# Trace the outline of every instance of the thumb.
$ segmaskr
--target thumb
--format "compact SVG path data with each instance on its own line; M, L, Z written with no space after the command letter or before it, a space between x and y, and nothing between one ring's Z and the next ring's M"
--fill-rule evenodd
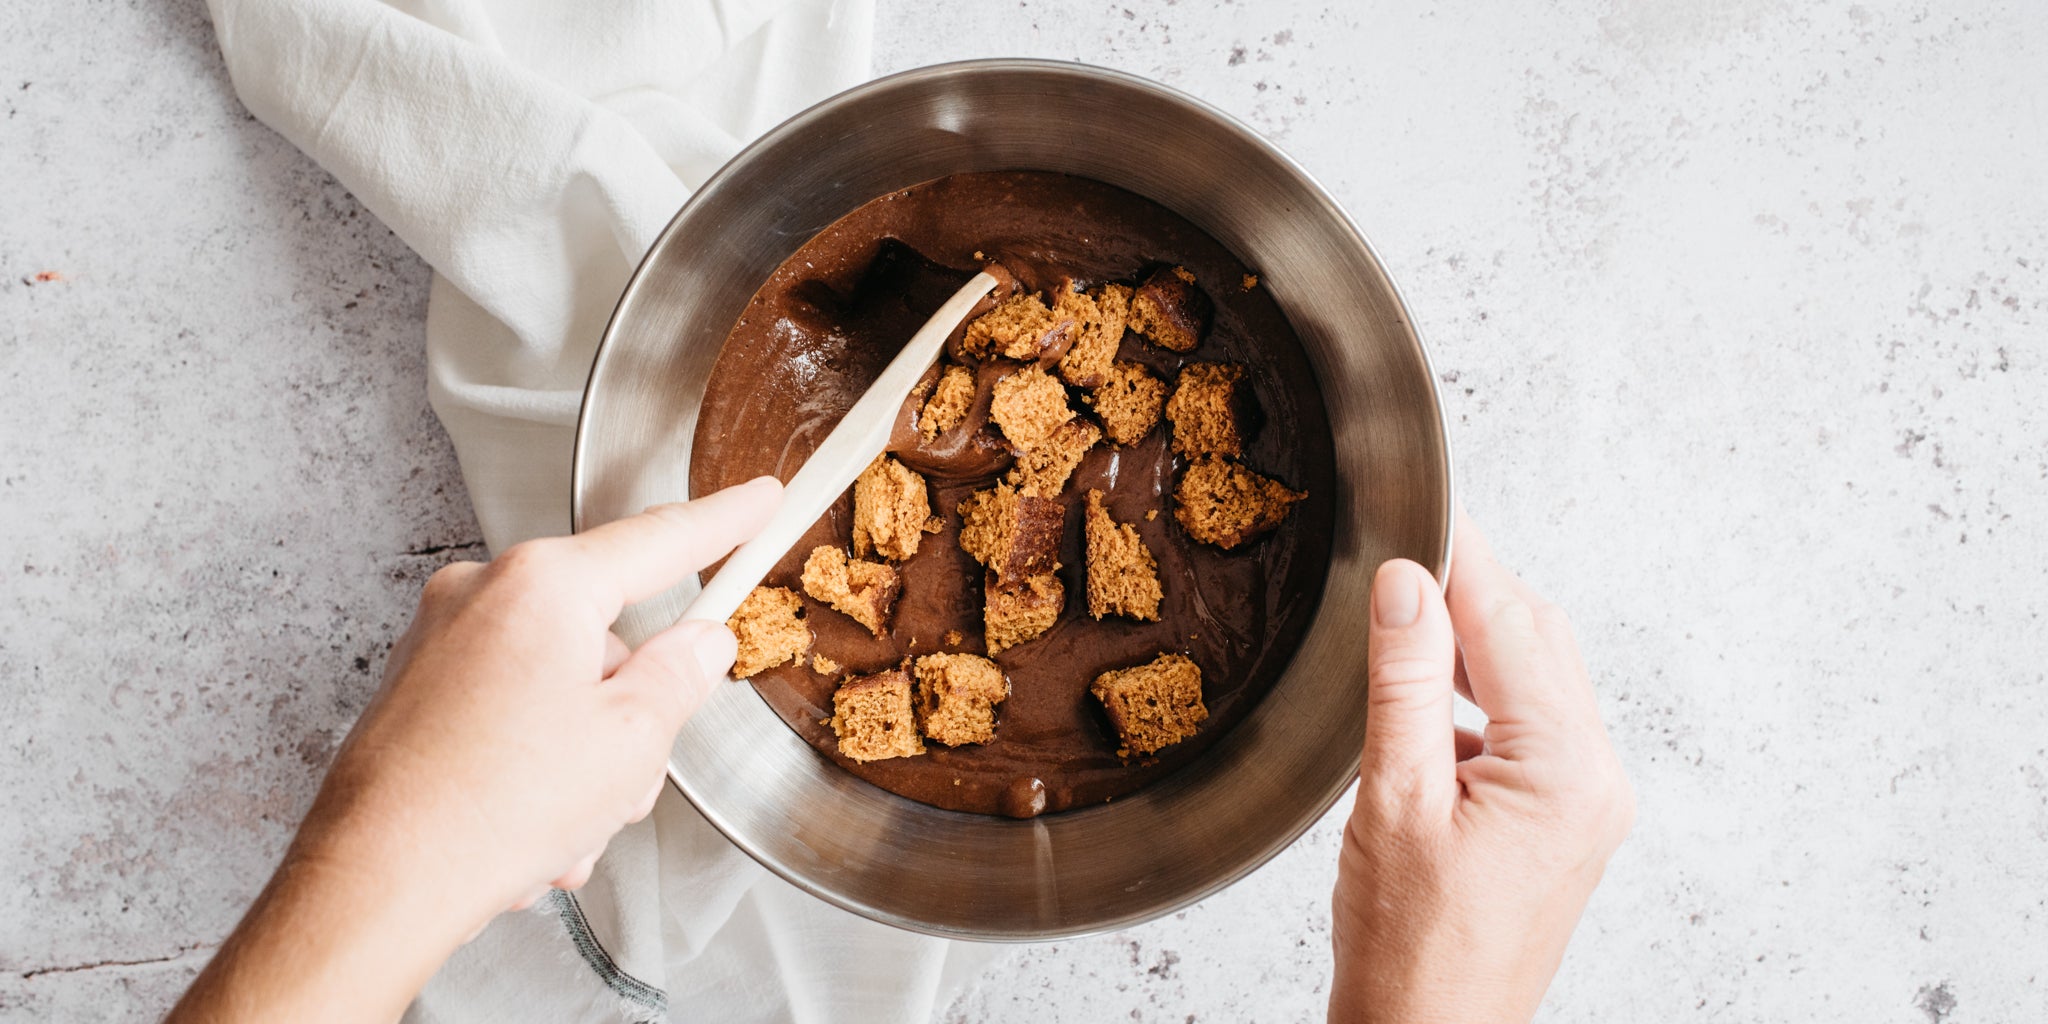
M1365 743L1361 764L1362 796L1400 803L1448 804L1456 791L1456 755L1452 708L1456 642L1445 601L1433 577L1417 563L1400 558L1381 564L1374 581L1368 643L1368 705Z
M654 636L631 654L605 684L627 688L650 702L673 731L679 730L733 665L737 651L736 636L722 623L687 619Z

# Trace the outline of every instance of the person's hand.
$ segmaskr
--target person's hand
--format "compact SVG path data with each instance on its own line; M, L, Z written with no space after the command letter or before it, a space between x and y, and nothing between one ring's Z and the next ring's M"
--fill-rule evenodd
M1344 839L1332 914L1336 975L1329 1008L1332 1021L1485 1024L1529 1021L1538 1006L1588 898L1633 821L1633 794L1606 736L1570 625L1563 614L1498 565L1477 526L1461 515L1446 600L1424 568L1402 559L1381 565L1374 583L1368 652L1369 704L1360 783ZM1453 729L1453 689L1472 697L1490 719L1483 738Z
M488 564L458 563L439 570L427 583L414 622L392 651L383 686L345 741L278 874L185 1000L193 1018L307 1019L298 1013L340 1009L293 971L357 979L341 998L361 1009L373 999L393 1017L442 959L501 910L535 900L549 886L581 886L612 834L652 810L675 734L732 665L736 640L722 623L681 622L631 652L608 628L626 604L657 594L718 559L760 529L780 499L780 484L767 477L687 504L666 505L577 535L522 543ZM263 998L262 981L245 977L260 967L283 970L276 1001Z

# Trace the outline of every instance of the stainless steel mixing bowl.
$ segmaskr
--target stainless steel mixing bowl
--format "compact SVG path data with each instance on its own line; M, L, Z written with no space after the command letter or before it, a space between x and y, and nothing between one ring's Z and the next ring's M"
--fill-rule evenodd
M1442 575L1448 562L1453 503L1448 441L1428 355L1391 279L1348 216L1301 168L1238 121L1156 82L1067 63L996 59L923 68L863 85L799 114L732 159L677 215L638 268L609 323L586 390L575 449L572 514L578 530L684 496L699 401L724 337L753 292L788 255L832 221L881 194L956 171L1048 169L1099 179L1151 198L1202 226L1254 268L1299 333L1317 370L1335 434L1340 489L1327 589L1306 639L1272 692L1201 760L1131 796L1105 805L1020 822L940 810L887 793L843 771L800 740L746 684L725 686L684 729L673 750L671 778L708 820L769 869L821 898L877 920L935 935L1033 941L1127 926L1186 906L1242 877L1291 843L1343 792L1356 773L1366 707L1363 665L1370 581L1382 559L1409 556ZM634 644L672 622L696 587L690 584L629 610L618 628Z

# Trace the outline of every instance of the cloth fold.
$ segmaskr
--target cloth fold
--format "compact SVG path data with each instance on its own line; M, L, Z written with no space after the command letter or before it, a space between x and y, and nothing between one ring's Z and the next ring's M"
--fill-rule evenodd
M572 4L536 0L208 0L235 90L253 114L312 156L435 269L426 325L430 400L453 441L485 541L495 551L527 538L567 532L569 454L581 391L604 323L634 266L689 194L747 141L796 111L867 77L873 20L871 0L609 0ZM617 836L585 889L553 896L534 912L504 915L437 974L408 1015L412 1021L642 1021L677 1016L728 1022L926 1020L989 956L983 948L912 935L840 912L766 873L669 792L651 817Z

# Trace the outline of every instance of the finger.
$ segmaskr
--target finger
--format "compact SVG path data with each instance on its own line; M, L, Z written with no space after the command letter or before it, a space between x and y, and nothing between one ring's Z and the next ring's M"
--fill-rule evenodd
M628 824L636 823L646 818L652 811L662 791L666 787L667 778L665 774L656 780L628 820Z
M1567 715L1553 652L1538 627L1533 592L1498 564L1485 537L1474 522L1461 514L1447 597L1473 700L1486 714L1490 723L1510 732L1530 728L1553 728Z
M1460 763L1467 761L1485 752L1485 739L1481 734L1461 726L1455 728L1455 760Z
M607 631L605 635L605 651L601 678L609 679L631 654L630 648L615 633Z
M1368 704L1365 745L1361 766L1362 790L1399 801L1420 801L1419 809L1448 808L1455 794L1452 702L1455 641L1449 615L1433 577L1417 563L1399 558L1383 564L1375 575L1368 639Z
M582 859L567 872L549 883L554 888L569 891L578 890L589 881L596 863L603 851L601 849Z
M688 502L654 506L639 514L589 529L571 539L582 562L590 569L600 591L595 594L613 616L624 605L657 594L711 564L754 535L763 527L780 502L781 485L774 477L764 477Z
M716 684L725 679L737 655L737 640L725 624L688 619L655 636L634 652L611 677L611 683L653 703L671 734L682 727Z

